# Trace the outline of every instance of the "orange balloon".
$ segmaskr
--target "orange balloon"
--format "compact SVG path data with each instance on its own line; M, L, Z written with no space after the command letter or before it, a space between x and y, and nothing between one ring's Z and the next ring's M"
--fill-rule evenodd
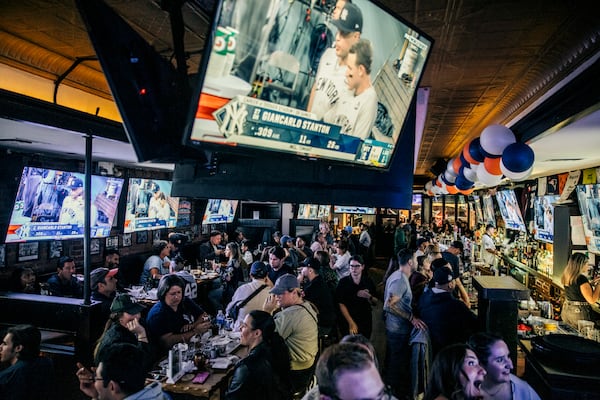
M447 185L447 190L449 194L457 194L458 192L458 190L455 185Z
M436 180L436 186L441 187L442 187L442 183L440 179L442 178L438 177Z
M496 158L492 158L486 157L484 161L484 166L487 172L493 175L503 175L502 171L500 167L501 157Z
M453 160L452 167L453 169L456 174L458 174L462 165L462 163L459 155Z
M462 194L467 195L471 194L474 190L474 188L469 188L471 189L463 190L458 191Z

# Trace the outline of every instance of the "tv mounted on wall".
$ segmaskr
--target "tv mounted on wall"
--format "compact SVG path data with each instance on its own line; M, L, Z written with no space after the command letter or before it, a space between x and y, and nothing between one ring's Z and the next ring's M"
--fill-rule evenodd
M6 243L29 241L82 238L84 233L84 217L85 175L81 173L70 172L27 166L23 169L6 237ZM90 237L109 237L123 185L123 179L111 177L92 175L91 183Z
M329 217L331 207L328 205L310 204L302 203L298 205L297 219L320 219L324 217Z
M353 206L336 206L338 205L334 206L334 213L340 213L363 214L369 214L373 215L376 214L376 209L371 207Z
M488 194L482 196L483 207L483 211L484 223L493 225L495 228L496 224L493 200L492 196Z
M546 196L540 196L535 198L534 205L534 228L535 226L534 239L550 243L553 243L554 231L554 205L558 200L561 197L557 195L548 195Z
M589 184L587 185L578 185L576 191L579 205L582 216L585 237L587 246L589 251L600 255L600 184Z
M209 199L206 208L202 221L202 224L233 223L238 203L238 200L213 199Z
M516 197L514 190L504 190L496 192L496 197L501 215L505 223L505 228L526 232L526 229Z
M151 179L135 178L130 178L127 198L124 231L126 233L142 230L148 230L164 228L174 228L177 224L179 205L179 197L171 197L171 181Z
M476 217L476 222L479 223L483 223L484 221L483 213L481 205L480 196L476 195L472 195L473 200L473 204L474 208Z
M420 30L376 3L364 0L353 1L335 21L332 16L334 2L290 2L282 1L256 2L250 6L247 2L219 3L216 10L206 52L199 71L200 83L192 100L186 133L187 144L207 149L233 152L247 148L295 154L303 157L331 160L383 170L388 169L431 50L433 40ZM353 59L370 52L373 58L357 67ZM347 45L361 40L360 44L347 59ZM337 36L346 37L335 45Z

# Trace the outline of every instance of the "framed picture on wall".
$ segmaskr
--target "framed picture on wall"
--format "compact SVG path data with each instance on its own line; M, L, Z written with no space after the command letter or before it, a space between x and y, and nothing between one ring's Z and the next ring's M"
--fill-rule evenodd
M18 254L17 261L20 262L33 260L37 260L39 257L39 242L28 242L24 243L19 243L18 248Z
M132 244L132 234L130 233L124 233L122 236L122 247L130 247Z
M154 230L153 241L154 242L156 242L160 240L161 235L160 230L156 230L155 232Z
M139 244L143 244L148 242L148 231L139 231L137 232L136 233L136 243Z
M100 239L91 239L90 242L90 254L92 255L96 255L100 253Z
M106 246L104 246L108 249L118 249L118 236L110 236L106 238Z
M0 245L0 268L2 268L6 266L6 253L5 244L1 244L3 245Z
M48 258L50 259L59 258L61 255L63 250L62 241L56 240L49 242L49 246L48 251L49 251Z

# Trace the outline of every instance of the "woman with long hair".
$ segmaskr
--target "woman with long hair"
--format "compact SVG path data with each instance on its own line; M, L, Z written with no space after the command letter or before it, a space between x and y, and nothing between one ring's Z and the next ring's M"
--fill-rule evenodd
M40 286L36 279L36 275L32 268L19 266L20 267L16 267L11 276L10 283L10 290L16 292L23 293L36 294L40 294Z
M485 377L481 387L484 399L491 399L510 400L514 399L525 400L540 400L540 398L527 382L524 381L512 374L513 365L508 347L500 335L485 333L476 333L470 337L468 343L476 354L481 364L486 371Z
M443 348L436 356L432 365L429 376L426 390L424 400L474 400L482 398L482 393L480 389L486 372L479 364L478 358L471 348L467 344L458 343Z
M600 320L600 315L593 311L591 305L595 304L600 298L600 292L599 277L590 282L585 274L588 268L588 257L582 253L573 253L569 258L567 265L561 277L561 281L565 290L565 300L562 307L561 318L564 322L577 329L577 320L585 320L596 321Z
M239 400L244 399L253 400L258 398L269 400L288 399L290 394L288 380L290 365L289 355L287 346L283 339L275 330L275 323L273 317L267 312L260 310L252 310L244 319L241 325L241 338L240 343L249 347L249 354L236 365L233 376L227 391L225 398L229 400Z

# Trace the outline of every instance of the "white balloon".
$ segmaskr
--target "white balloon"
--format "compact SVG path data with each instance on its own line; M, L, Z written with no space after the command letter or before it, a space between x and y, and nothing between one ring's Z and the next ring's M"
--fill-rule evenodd
M447 170L444 174L445 177L447 181L451 183L455 183L455 182L457 175L458 174L453 173L449 173Z
M502 125L494 124L485 128L482 132L480 138L480 144L482 149L486 152L495 156L501 156L505 148L509 145L516 142L516 139L512 131L508 128Z
M500 163L500 168L504 175L508 178L514 181L517 181L524 180L529 177L532 173L533 169L533 164L528 170L521 172L516 172L508 170L504 165L502 159Z
M502 179L502 175L495 175L491 174L484 168L478 168L477 173L478 182L479 182L487 186L497 186L500 182Z
M475 182L477 179L477 170L476 166L472 166L468 168L467 167L463 168L463 174L466 179L472 182Z
M446 172L450 174L454 174L456 177L456 172L453 167L453 164L455 160L455 158L451 158L448 162L447 165Z
M431 181L428 181L425 185L425 191L430 191L432 189L432 185L433 185Z

